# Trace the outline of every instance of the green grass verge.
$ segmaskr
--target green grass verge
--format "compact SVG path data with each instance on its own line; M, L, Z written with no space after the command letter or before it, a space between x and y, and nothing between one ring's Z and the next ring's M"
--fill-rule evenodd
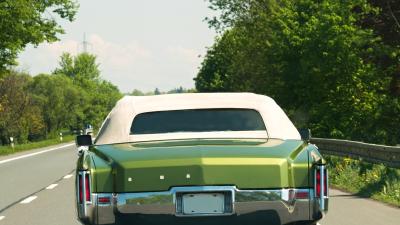
M50 139L36 142L32 142L24 144L16 144L14 148L14 149L9 146L0 146L0 156L5 155L7 155L15 153L34 149L39 148L45 147L62 143L69 142L73 140L74 140L75 136L71 135L69 136L65 136L63 137L63 141L60 141L59 138Z
M330 171L329 177L330 179L330 184L334 187L350 192L362 197L366 197L381 201L395 206L400 207L400 169L389 168L381 164L373 164L358 160L347 158L332 156L326 156Z

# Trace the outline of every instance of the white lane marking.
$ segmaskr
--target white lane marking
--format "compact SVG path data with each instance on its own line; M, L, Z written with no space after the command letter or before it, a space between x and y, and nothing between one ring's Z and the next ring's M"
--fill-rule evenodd
M4 160L0 161L0 165L1 164L13 161L20 159L29 157L45 153L49 152L63 148L68 147L76 144L73 143L72 143L58 147L45 150L38 152L33 153L24 155L17 157Z
M45 188L49 190L54 188L59 184L52 184L47 187Z
M6 217L4 216L0 216L0 221L4 219Z
M72 177L73 175L74 174L70 174L66 175L62 178L64 179L68 179Z
M37 198L37 196L31 196L25 199L20 202L22 204L27 204L31 202Z

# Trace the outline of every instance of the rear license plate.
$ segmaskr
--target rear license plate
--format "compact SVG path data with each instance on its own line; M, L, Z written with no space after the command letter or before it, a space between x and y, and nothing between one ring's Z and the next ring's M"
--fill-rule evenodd
M204 214L222 214L224 213L224 209L225 195L222 193L198 193L194 194L185 194L182 196L183 210L183 214L187 215Z

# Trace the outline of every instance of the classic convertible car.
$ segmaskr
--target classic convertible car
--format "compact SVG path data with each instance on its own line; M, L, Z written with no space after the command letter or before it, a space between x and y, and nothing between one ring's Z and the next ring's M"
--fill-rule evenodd
M306 131L303 139L298 131L274 100L266 96L247 93L196 93L136 97L128 96L121 99L104 121L94 142L89 135L77 136L77 145L88 147L78 159L76 174L76 202L78 218L84 224L222 224L316 224L328 210L328 175L324 160L315 145L308 143Z

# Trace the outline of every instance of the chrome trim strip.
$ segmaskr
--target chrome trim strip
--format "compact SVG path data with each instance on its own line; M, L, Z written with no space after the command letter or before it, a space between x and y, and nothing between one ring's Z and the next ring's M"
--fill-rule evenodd
M326 180L327 190L327 194L326 196L328 199L329 195L329 173L328 175L329 172L327 168L325 168L326 172L325 170L326 174Z
M160 215L182 217L204 217L227 216L244 216L255 215L256 212L274 211L281 221L286 223L298 221L303 221L320 219L316 217L311 217L309 205L315 205L314 212L320 212L319 199L315 197L315 192L313 188L296 189L252 190L246 190L238 189L234 186L190 186L188 187L172 187L169 191L155 192L127 193L91 193L92 203L85 204L86 210L85 219L92 224L113 224L119 216L130 217L134 217L138 215ZM200 192L227 192L232 193L232 210L230 213L218 214L209 214L185 215L177 213L177 194L192 193L198 193ZM296 199L296 193L303 193L308 192L308 198ZM99 197L110 197L110 203L99 203ZM328 204L328 199L324 202Z
M325 205L324 206L325 201L324 197L325 191L325 167L326 166L322 165L319 167L320 173L320 181L321 185L320 198L320 208L323 212L324 211Z
M115 206L117 211L121 213L137 213L150 214L143 209L152 206L156 208L163 208L157 213L162 214L172 214L179 217L191 216L189 217L198 216L216 216L215 214L205 215L207 214L195 215L184 215L179 213L180 209L178 209L177 198L177 193L187 193L210 192L228 192L232 193L232 212L221 214L224 215L233 215L236 211L236 204L240 203L255 202L282 202L288 208L292 210L297 200L299 202L309 201L314 199L314 193L313 189L287 189L265 190L244 190L238 189L234 186L192 186L190 187L175 187L170 189L169 191L157 192L127 193L120 193L115 195ZM309 193L309 197L306 199L296 199L295 194L297 192L305 192Z

